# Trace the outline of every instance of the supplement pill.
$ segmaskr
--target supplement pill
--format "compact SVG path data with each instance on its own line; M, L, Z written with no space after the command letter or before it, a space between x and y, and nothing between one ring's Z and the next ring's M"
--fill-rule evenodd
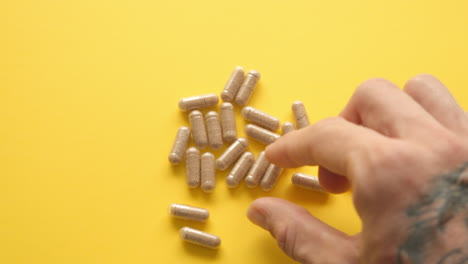
M205 119L208 138L208 141L210 145L213 150L219 150L223 145L222 133L221 128L219 117L217 112L213 111L210 111L205 115Z
M242 83L244 79L244 75L245 75L243 67L239 66L237 66L233 71L222 92L221 95L222 100L226 102L230 102L233 101L240 88Z
M266 170L269 165L270 164L265 155L265 151L261 151L263 152L260 152L255 162L252 166L247 175L245 179L245 184L246 182L247 187L252 188L256 187L264 175Z
M171 163L175 165L181 163L183 159L186 150L190 137L190 128L185 126L183 126L179 128L175 139L171 150L168 158L170 162Z
M209 193L213 191L215 187L215 158L213 154L208 152L205 152L201 157L201 188L204 192Z
M254 91L255 87L257 83L260 78L260 74L259 72L255 70L251 70L247 75L244 80L235 98L235 101L237 105L242 106L246 105Z
M199 186L200 184L200 161L201 157L200 156L200 152L197 148L193 147L191 147L187 149L186 154L186 179L187 185L191 188L195 188Z
M284 135L295 130L294 124L290 122L285 122L282 126L282 135Z
M247 136L252 138L258 141L259 142L267 145L272 143L281 137L280 136L280 135L255 125L249 124L245 126L245 132Z
M260 185L261 189L265 191L269 191L273 189L277 182L283 170L284 169L273 164L270 164L267 169L260 183Z
M300 101L294 101L292 105L292 110L295 117L297 129L300 129L308 126L309 125L309 121L308 117L304 104Z
M195 244L201 246L214 249L218 247L221 243L221 241L219 237L212 234L208 233L188 227L182 227L179 232L181 239L187 242Z
M217 160L216 163L216 168L219 170L224 171L230 166L244 153L248 146L248 140L244 138L238 138L236 141L231 144Z
M218 96L215 94L208 94L204 95L200 95L191 97L182 98L179 102L179 107L181 111L186 112L194 110L197 110L210 107L215 106L218 104L219 100Z
M255 108L249 106L242 108L242 114L245 119L257 125L272 131L275 131L279 129L280 123L279 119L270 115L267 114Z
M303 173L296 173L292 176L291 180L294 185L310 190L312 190L325 193L325 191L320 184L318 178L314 176L307 175Z
M230 172L226 179L227 186L230 188L236 188L243 179L255 161L255 158L252 152L245 152L239 159Z
M170 205L170 215L177 218L202 222L206 221L209 217L209 211L206 209L187 205L174 203Z
M206 130L205 124L202 113L197 110L193 110L189 115L189 120L192 131L192 135L195 145L200 148L203 149L208 145L208 138Z
M236 123L233 104L229 103L223 103L220 108L220 114L221 124L223 136L223 140L228 143L232 143L237 137Z

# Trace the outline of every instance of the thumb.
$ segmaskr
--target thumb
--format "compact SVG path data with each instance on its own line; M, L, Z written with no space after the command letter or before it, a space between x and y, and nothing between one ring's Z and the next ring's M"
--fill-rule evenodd
M333 228L314 217L303 208L292 203L281 199L269 197L264 197L256 200L252 203L247 213L247 217L255 224L269 231L277 241L280 248L290 257L302 263L310 263L351 264L358 263L358 252L356 238L347 235L338 230Z

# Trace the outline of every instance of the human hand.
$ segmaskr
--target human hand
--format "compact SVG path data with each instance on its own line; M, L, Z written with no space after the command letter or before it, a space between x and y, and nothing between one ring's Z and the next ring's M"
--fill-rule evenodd
M468 117L441 82L429 75L419 75L407 82L403 91L393 84L383 79L372 79L360 85L339 117L328 118L303 129L285 135L266 149L266 156L273 163L282 167L298 167L304 165L319 165L319 182L329 192L340 193L352 188L355 208L362 221L362 233L353 236L349 236L331 227L312 216L305 209L286 201L275 198L261 198L253 202L247 213L250 220L270 232L284 251L292 258L303 263L397 263L401 264L418 263L468 263Z

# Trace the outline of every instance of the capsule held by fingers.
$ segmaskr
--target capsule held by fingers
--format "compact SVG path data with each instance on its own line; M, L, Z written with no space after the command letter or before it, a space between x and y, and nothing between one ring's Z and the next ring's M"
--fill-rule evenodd
M221 95L222 100L226 102L229 102L233 101L241 86L244 79L244 75L245 75L243 67L239 66L237 66L233 71L222 92Z
M284 169L273 164L269 164L269 165L260 183L260 185L261 189L265 191L269 191L273 189L277 182L283 170Z
M231 144L217 160L216 163L216 168L219 170L224 171L230 166L244 153L248 146L248 140L244 138L238 138L235 142Z
M255 70L251 70L247 75L244 80L235 98L235 101L237 105L242 106L246 105L254 91L256 85L260 78L260 74L259 72Z
M255 162L255 158L252 152L247 151L243 154L242 155L232 169L226 179L227 186L230 188L236 188L239 184L244 178L246 174L254 163Z
M189 119L190 125L192 129L192 134L193 140L196 146L202 149L206 148L208 144L208 138L204 120L203 116L201 112L197 110L193 110L189 115Z
M320 185L318 177L313 176L302 173L296 173L292 176L291 180L293 184L299 187L323 193L325 193L325 191L321 185Z
M191 188L195 188L199 186L200 184L200 174L201 170L200 166L201 162L200 152L197 148L193 147L187 149L186 154L186 179L187 185Z
M234 109L233 105L230 103L223 103L220 108L220 115L222 131L223 136L223 140L228 143L231 143L236 140L237 136L236 123Z
M272 131L275 131L279 129L280 123L279 119L259 110L255 108L249 106L242 108L242 114L245 119L257 125Z
M181 239L187 242L195 244L201 246L213 249L215 249L219 247L221 243L221 241L219 237L215 235L205 232L188 227L184 227L179 231Z
M205 152L201 157L201 188L204 192L209 193L213 191L215 187L216 184L215 179L215 158L213 154L208 152Z
M179 164L182 162L190 137L190 128L185 126L183 126L178 129L177 134L168 158L170 162L171 163L175 165Z
M218 96L215 94L204 94L206 95L201 95L183 98L179 101L179 107L181 111L185 112L207 108L215 106L218 104L219 100Z
M292 110L295 117L297 129L300 129L308 126L309 125L309 121L308 117L304 104L300 101L294 101L292 105Z
M221 128L219 117L217 112L213 111L209 111L205 116L205 119L209 144L213 150L219 150L223 145L222 133Z
M290 122L285 122L282 126L282 135L284 135L295 130L294 124Z
M280 135L277 134L268 130L255 125L249 124L245 126L245 132L248 137L252 138L261 143L268 145L280 138Z
M174 217L187 220L191 220L201 222L205 222L209 217L209 211L206 209L187 205L174 203L175 204L171 204L170 209L170 214Z
M245 179L245 182L248 188L255 188L258 184L264 175L266 170L269 165L270 164L265 155L265 151L261 151L263 152L260 152L255 162L252 166L247 175Z

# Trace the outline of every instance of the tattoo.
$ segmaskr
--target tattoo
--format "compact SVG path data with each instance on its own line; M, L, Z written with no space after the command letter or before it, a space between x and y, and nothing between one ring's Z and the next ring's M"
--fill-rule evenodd
M397 264L420 264L427 263L426 259L428 254L432 250L431 246L436 240L441 238L446 230L448 221L457 219L461 219L461 225L468 229L468 161L459 168L449 173L441 175L435 179L429 193L423 196L421 200L406 211L407 217L413 221L409 228L407 237L403 244L398 248L398 253ZM468 240L464 244L444 254L436 263L441 264L461 264L468 263Z

